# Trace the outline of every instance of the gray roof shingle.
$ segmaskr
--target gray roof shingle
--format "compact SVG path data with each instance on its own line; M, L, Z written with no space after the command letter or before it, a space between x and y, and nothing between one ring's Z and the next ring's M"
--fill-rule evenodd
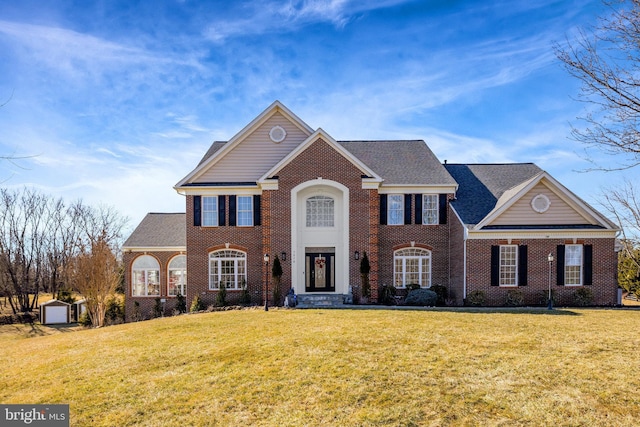
M458 183L459 187L456 196L456 200L451 203L464 223L470 225L477 224L493 210L501 196L506 192L532 179L543 171L533 163L515 163L511 164L445 164L445 168Z
M384 179L384 184L401 185L456 185L455 181L443 166L424 141L420 140L387 140L385 141L337 141L346 149Z
M125 242L123 247L186 247L186 213L148 213Z
M207 151L198 164L198 167L212 156L226 144L226 142L222 141L216 141L211 144L211 145Z

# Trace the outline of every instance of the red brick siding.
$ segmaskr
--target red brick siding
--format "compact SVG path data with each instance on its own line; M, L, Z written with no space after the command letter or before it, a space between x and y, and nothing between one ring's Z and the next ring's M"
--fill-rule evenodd
M139 302L139 313L142 319L146 319L151 317L156 298L166 299L165 308L165 314L171 314L176 305L176 296L167 296L168 288L168 265L172 258L177 255L184 254L185 252L156 251L143 253L139 252L127 252L123 254L123 264L126 266L125 271L125 291L126 295L125 302L125 312L127 321L133 320L135 302ZM150 296L146 297L132 296L131 280L132 276L132 264L136 258L143 255L150 255L157 259L160 265L160 296ZM189 292L189 282L187 282L187 292ZM189 280L189 274L186 279Z
M379 261L378 280L380 284L394 284L393 273L393 258L394 250L403 247L410 247L412 241L417 245L431 247L431 261L432 275L431 284L449 286L449 225L452 219L449 212L447 224L429 225L414 224L408 225L379 225L379 251L378 255ZM415 218L415 204L414 197L412 197L411 210L411 219ZM454 195L448 195L449 201ZM376 217L379 218L379 212L376 212Z
M228 225L215 227L197 227L193 225L193 196L186 196L187 237L187 275L188 279L187 290L187 309L198 293L206 306L215 304L217 291L209 291L209 253L214 249L225 248L228 243L231 249L235 248L241 249L247 253L247 287L252 299L252 303L262 303L263 261L262 226L240 227ZM227 299L228 303L235 303L240 299L241 290L227 290ZM227 224L229 216L229 201L225 204Z
M491 246L508 243L501 240L468 240L467 245L467 294L474 290L482 290L486 296L486 306L499 306L504 305L507 292L514 287L491 286ZM544 303L548 291L549 277L549 265L547 259L548 254L552 253L557 261L556 246L569 243L562 239L519 239L518 244L528 246L528 285L517 288L524 293L525 304L530 305ZM615 239L584 239L581 243L593 246L593 285L587 287L591 289L594 295L594 305L615 305L617 300L617 283L616 276L617 262L614 250ZM573 305L574 292L581 287L556 285L556 267L555 260L551 270L551 287L555 294L555 299L559 305Z
M292 161L278 172L278 182L279 190L266 192L270 193L270 215L273 219L271 226L270 240L272 253L278 254L285 250L290 255L291 249L291 190L299 184L322 177L323 179L332 180L340 183L349 189L349 231L349 277L350 285L360 285L359 261L353 260L353 254L357 249L361 254L366 250L369 255L371 251L370 244L371 237L370 228L370 219L367 213L370 206L370 194L372 190L362 190L362 172L322 139L318 139ZM291 273L290 256L283 266L282 288L285 290L291 288Z

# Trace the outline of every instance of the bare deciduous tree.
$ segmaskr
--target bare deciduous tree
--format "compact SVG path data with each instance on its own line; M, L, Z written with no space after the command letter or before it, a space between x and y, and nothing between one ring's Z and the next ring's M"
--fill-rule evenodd
M94 325L99 326L103 324L107 300L114 292L120 281L121 269L118 260L123 228L128 221L111 208L105 207L92 208L79 201L69 206L61 199L54 199L31 189L15 190L0 189L0 290L8 299L14 313L32 311L37 305L38 295L41 290L45 289L55 294L62 287L69 289L73 286L86 300Z
M42 270L46 252L44 243L48 223L47 206L49 198L33 190L25 190L21 192L0 189L0 273L3 277L4 290L14 313L32 311L37 304L37 299L42 283Z
M631 168L640 164L640 70L640 0L613 0L605 2L610 12L607 16L601 17L597 26L589 33L582 31L577 41L569 41L565 46L555 45L555 53L570 74L582 82L579 98L591 107L581 119L586 124L585 128L572 127L572 136L587 147L611 155L615 155L618 163L617 167L604 167L601 162L590 159L599 169L610 170Z

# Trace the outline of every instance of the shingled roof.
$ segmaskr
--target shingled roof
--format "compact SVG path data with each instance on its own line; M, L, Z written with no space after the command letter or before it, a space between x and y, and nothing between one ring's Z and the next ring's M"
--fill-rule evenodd
M512 164L445 164L445 168L458 183L459 187L456 196L456 200L451 204L465 224L474 225L483 220L495 207L498 201L503 194L523 184L544 171L532 163L514 163Z
M212 156L226 144L226 142L222 141L214 141L207 151L198 164L198 166L199 166Z
M337 141L346 149L384 179L384 185L456 185L455 181L432 152L423 140L385 140L383 141Z
M125 242L123 248L129 248L142 247L146 248L179 247L186 247L186 213L148 213L142 221Z

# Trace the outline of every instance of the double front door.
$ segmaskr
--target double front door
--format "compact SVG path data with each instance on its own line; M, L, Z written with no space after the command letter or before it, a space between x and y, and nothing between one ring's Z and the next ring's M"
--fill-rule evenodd
M307 252L305 255L305 265L306 276L305 292L335 292L335 272L335 252Z

